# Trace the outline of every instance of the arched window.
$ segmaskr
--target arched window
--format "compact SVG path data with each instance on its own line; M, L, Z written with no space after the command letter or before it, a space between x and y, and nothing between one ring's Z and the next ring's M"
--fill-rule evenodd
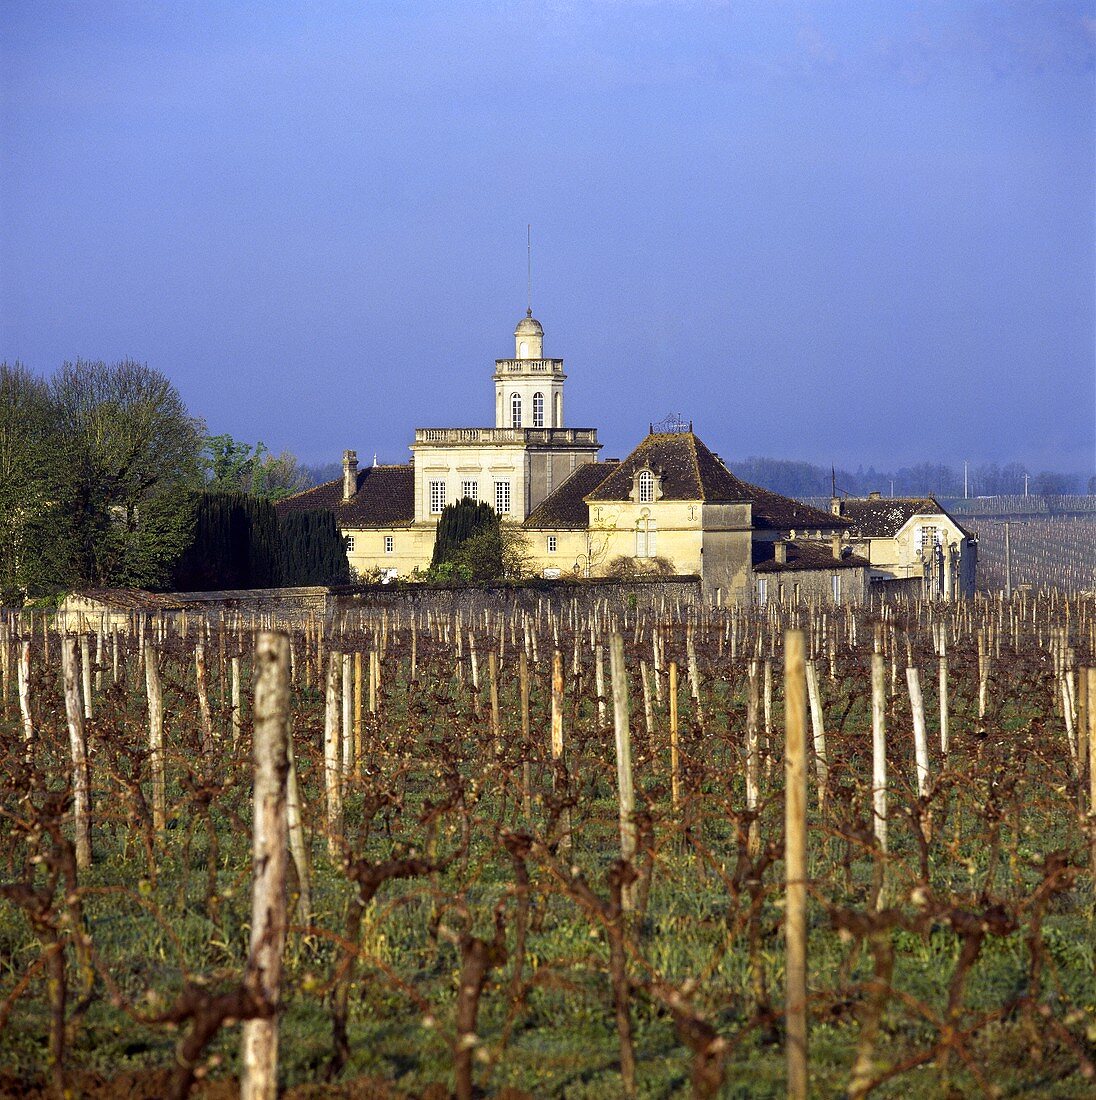
M650 503L654 501L654 493L655 485L653 473L647 469L643 469L639 475L639 503Z
M544 397L542 393L538 392L533 395L532 402L532 426L536 428L544 427Z
M528 347L527 342L523 340L519 345L519 358L526 358L527 356Z
M511 409L512 419L511 428L522 428L522 400L520 394L514 393L511 398Z

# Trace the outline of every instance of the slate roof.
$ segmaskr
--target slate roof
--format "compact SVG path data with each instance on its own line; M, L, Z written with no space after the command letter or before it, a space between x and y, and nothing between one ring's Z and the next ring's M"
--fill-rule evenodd
M622 463L614 464L611 474L585 498L590 502L630 500L635 471L647 465L662 475L663 500L703 501L717 503L752 503L753 526L758 529L803 529L844 530L850 525L847 521L830 513L743 481L731 473L717 456L692 432L676 433L651 433Z
M371 466L358 471L356 492L349 502L342 501L343 482L341 477L276 502L275 509L279 516L295 511L324 510L334 511L338 526L343 530L408 525L414 522L414 468L412 464Z
M585 529L590 521L585 498L616 469L618 463L589 462L578 466L558 487L533 510L524 522L524 527L536 529Z
M764 574L791 571L830 571L838 569L870 568L868 560L854 553L844 553L841 559L834 558L831 545L795 540L785 542L787 553L787 562L781 563L775 560L775 544L771 542L755 542L753 546L753 566L755 572Z
M868 538L893 538L912 516L919 514L939 514L947 516L966 535L970 535L942 507L932 496L920 498L895 498L885 497L863 498L849 498L841 500L841 515L851 521L853 534Z

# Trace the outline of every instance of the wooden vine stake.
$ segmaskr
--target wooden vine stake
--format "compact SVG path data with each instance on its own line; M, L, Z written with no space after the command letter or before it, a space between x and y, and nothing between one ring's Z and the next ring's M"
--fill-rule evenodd
M671 794L672 806L675 811L679 809L681 804L681 792L678 703L678 667L676 662L670 661L668 668L668 680L671 765Z
M164 830L166 823L166 799L163 730L163 696L158 655L151 640L144 640L144 658L149 727L150 768L152 780L152 805L154 829L159 832Z
M24 738L28 745L33 740L34 728L31 707L30 683L31 675L31 643L29 639L24 639L22 643L19 657L17 673L19 702L23 726Z
M816 665L813 660L807 660L805 667L806 679L809 701L812 727L819 811L825 809L829 782L829 770L824 723L824 719Z
M885 662L882 653L877 651L871 654L872 724L872 754L873 758L872 811L875 836L881 852L886 853L888 841L887 828L887 777L886 754L886 705Z
M613 633L610 646L610 670L612 683L621 847L621 859L630 863L635 857L637 836L636 832L629 704L626 675L623 637L618 633ZM634 887L626 884L622 891L622 909L627 913L634 908Z
M287 806L289 687L289 642L285 634L262 632L257 640L253 749L254 773L254 801L251 939L245 984L264 1010L262 1015L248 1020L243 1025L241 1100L274 1100L277 1094L278 1034L277 1012L280 995L282 960L287 928L286 883L288 845Z
M786 956L786 991L785 1010L786 1032L787 1089L788 1100L806 1100L808 1093L807 957L807 776L805 653L805 634L798 630L789 630L785 636L785 770L785 845L786 902L785 919Z
M67 636L62 638L61 649L66 714L70 739L73 781L75 846L77 867L83 869L91 866L89 779L83 709L80 694L80 672L76 638Z
M522 649L519 653L519 679L520 715L522 734L522 792L523 812L527 823L532 824L532 804L530 764L531 738L530 707L530 688L528 662L528 656Z
M231 689L231 734L233 747L237 744L240 736L242 715L241 704L240 657L232 656L230 660Z
M909 664L906 669L907 684L910 701L914 735L916 774L918 796L923 800L928 797L930 788L929 764L926 727L923 700L918 669Z
M554 772L554 779L557 794L564 792L565 759L563 723L563 697L564 685L562 655L557 648L553 653L551 699L551 750ZM572 845L571 830L572 825L569 807L563 814L563 833L559 845L560 851L569 851Z
M196 685L203 735L203 753L211 753L213 746L213 723L208 693L207 672L204 643L198 643L194 650Z
M746 732L746 807L751 815L756 814L760 795L760 766L759 733L761 685L760 680L760 662L756 659L750 659L748 666L747 723ZM748 834L748 852L753 859L758 855L760 848L760 836L757 820L751 818Z
M340 655L332 650L329 657L325 702L324 749L327 839L329 854L333 857L339 853L342 828L342 808L340 778L338 689L340 677Z

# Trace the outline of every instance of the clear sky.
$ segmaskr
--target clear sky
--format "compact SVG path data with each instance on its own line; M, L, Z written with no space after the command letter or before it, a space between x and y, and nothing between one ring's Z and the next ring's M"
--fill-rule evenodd
M1091 473L1096 433L1094 342L1094 61L1096 14L1093 3L719 0L238 1L2 0L0 11L0 353L46 375L66 359L135 357L168 374L210 430L293 450L307 461L337 460L345 447L403 462L413 427L493 423L493 358L513 355L512 329L526 307L526 223L533 223L533 308L546 329L545 354L566 358L568 423L600 428L607 456L625 454L667 412L681 412L725 458L765 455L848 465L1005 460Z

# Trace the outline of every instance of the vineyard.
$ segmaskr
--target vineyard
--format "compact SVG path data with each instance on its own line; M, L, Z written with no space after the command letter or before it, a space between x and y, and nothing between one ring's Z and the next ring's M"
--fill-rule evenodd
M1096 1058L1096 957L1091 749L1096 731L1096 605L1092 597L1020 592L1013 599L858 608L636 609L544 602L530 613L347 612L333 621L254 622L235 615L90 623L83 634L60 635L48 617L11 614L0 623L0 1096L237 1096L242 1029L277 1024L279 1086L292 1097L783 1097L1091 1096ZM252 899L271 864L288 874L288 929L253 927ZM252 749L282 717L288 692L288 753L273 774ZM263 835L266 791L277 790L285 840L253 862Z
M1081 516L1035 516L1009 521L1009 536L1011 545L1013 586L1024 584L1037 588L1049 585L1068 592L1096 591L1096 515ZM1005 521L972 517L965 521L976 530L979 542L978 586L986 592L1004 589L1006 580Z

